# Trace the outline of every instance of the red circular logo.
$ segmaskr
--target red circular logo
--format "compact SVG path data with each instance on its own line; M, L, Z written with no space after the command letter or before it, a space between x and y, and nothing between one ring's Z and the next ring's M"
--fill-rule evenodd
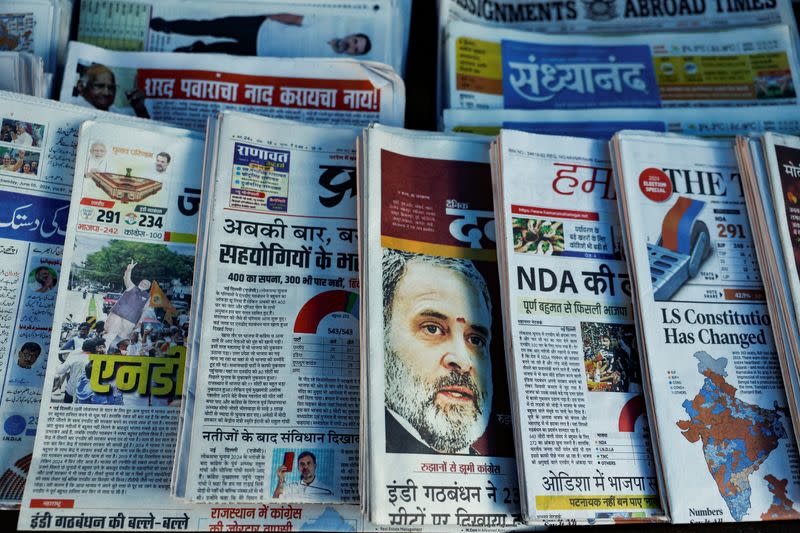
M655 202L662 202L668 200L672 194L673 190L671 181L667 175L661 170L656 168L647 168L640 173L639 180L639 187L643 194L649 199Z

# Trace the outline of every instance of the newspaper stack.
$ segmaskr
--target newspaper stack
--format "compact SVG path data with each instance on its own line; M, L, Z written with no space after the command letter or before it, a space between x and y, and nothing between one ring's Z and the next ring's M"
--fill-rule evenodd
M501 67L504 72L509 67L500 65L493 50L487 56L485 46L495 48L497 34L504 35L498 28L564 34L564 44L598 44L591 36L578 34L677 32L726 29L749 26L783 24L789 26L792 41L800 43L790 0L744 4L717 2L618 2L614 0L584 0L580 2L553 2L533 3L526 0L439 0L438 76L437 80L439 104L437 108L447 107L448 91L452 91L452 82L446 79L447 68L454 68L447 40L453 31L450 27L460 21L471 23L472 32L466 36L477 49L461 49L462 66L466 72L482 77L481 70L488 70L490 75L480 81L501 95L504 91L497 87L495 78ZM729 81L732 87L741 82L726 65L720 78L715 75L716 66L708 65L686 73L694 76L708 74L710 83ZM701 50L685 47L686 38L678 33L665 34L665 48L686 56L692 56ZM598 66L617 52L573 58L570 62L592 62L588 66ZM579 74L569 78L569 65L551 65L556 68L567 66L562 72L568 76L563 82L576 89L585 83ZM544 73L543 83L557 85L562 82L554 69ZM540 62L552 53L553 48L543 53L541 49L534 52ZM594 87L587 86L578 94L591 97ZM679 71L682 62L679 57L672 73L663 72L671 77ZM623 44L628 38L618 36L608 41ZM582 46L580 57L592 47ZM550 42L539 35L539 41ZM691 57L687 57L689 64L694 62ZM704 37L701 42L714 38ZM610 80L606 78L606 89ZM453 108L460 107L451 102Z
M250 56L351 58L385 63L402 73L407 43L410 3L405 0L351 0L345 3L332 0L315 1L303 0L237 0L221 2L213 0L82 0L80 7L77 40L112 50L197 53L219 53Z
M0 90L7 91L39 97L44 97L48 96L51 77L45 74L41 58L32 54L19 52L0 52L0 70L4 75L0 82Z
M754 241L767 295L774 334L796 436L798 436L798 414L800 410L800 376L798 368L800 350L797 312L798 270L796 249L797 237L797 180L800 175L800 169L794 161L800 162L800 138L772 133L767 133L762 136L737 137L737 153L752 231L762 237Z
M523 517L529 523L594 523L666 518L661 508L643 394L627 267L624 260L612 173L606 142L585 139L549 136L502 130L492 148L492 172L499 241L498 249L507 360L511 385Z
M39 436L35 453L19 458L3 476L11 485L2 489L21 491L25 473L29 480L19 516L19 529L232 530L290 531L294 529L337 530L347 527L371 531L376 529L361 517L357 506L192 504L169 496L181 404L188 400L185 373L187 329L201 303L191 300L195 236L201 204L200 188L203 142L194 133L123 118L79 124L97 113L66 105L8 96L28 104L16 106L45 126L49 178L41 187L57 192L35 220L41 224L30 224L30 198L16 198L17 226L4 231L29 232L33 228L37 234L0 242L2 254L24 254L13 261L26 262L31 273L15 290L38 308L39 314L24 313L20 320L19 367L30 367L36 379L14 370L9 377L28 379L27 387L8 388L11 427L19 429L24 414L23 441L30 446L34 430ZM32 332L48 329L54 323L59 325L52 334L50 355L45 375L46 350L37 358L36 350L23 349ZM53 280L41 267L54 269L59 278L71 281L53 288ZM71 199L68 203L73 169L77 177ZM43 235L57 243L36 243ZM42 387L48 392L38 410ZM60 297L53 317L56 289ZM26 401L33 413L21 411ZM6 280L3 287L15 287Z
M706 140L675 135L625 131L616 134L611 143L626 253L632 277L645 390L654 446L660 463L663 496L672 522L766 520L797 517L792 505L800 496L798 486L787 481L797 479L796 447L757 260L732 141Z
M5 362L0 401L0 419L6 422L4 439L0 443L0 506L17 506L21 500L38 426L37 422L52 331L57 351L75 349L89 333L90 323L84 332L81 327L87 317L72 313L54 328L53 320L58 282L65 279L61 270L63 249L75 162L77 132L81 122L94 118L112 119L120 125L142 122L51 101L0 91L0 108L4 109L0 123L0 210L3 214L0 223L0 309L0 354Z
M140 52L116 52L73 41L70 46L59 100L97 109L158 120L189 129L204 131L208 117L226 109L306 122L365 126L372 122L401 125L404 117L405 91L402 79L388 65L345 59L304 59L225 56L223 65L218 54L195 54Z
M595 0L579 2L564 2L532 3L528 0L440 0L440 27L444 27L450 20L460 20L493 26L541 32L570 34L579 33L610 33L659 31L666 30L695 30L781 23L787 24L794 21L791 0L744 4L721 2L698 2L686 3L660 2L617 2L613 0Z
M614 133L623 129L635 129L661 132L680 133L706 137L731 137L749 132L770 131L791 133L800 131L800 107L793 105L777 105L772 106L720 107L705 107L700 110L693 108L650 108L634 109L622 108L571 110L561 109L535 110L500 109L496 110L460 109L445 109L443 116L443 127L446 132L462 132L494 136L498 134L501 128L555 135L577 136L597 139L610 140Z
M41 500L57 501L56 507L137 509L163 500L162 492L169 484L178 415L183 393L184 340L189 310L202 157L202 141L190 132L157 125L126 126L118 121L88 121L67 132L68 146L79 148L68 155L76 176L70 202L69 219L61 221L64 246L60 276L69 282L58 285L47 369L42 382L43 393L35 448L22 508L48 507ZM92 469L76 479L74 472L86 470L87 460ZM24 513L20 516L27 527L36 527Z
M211 122L206 149L209 160L203 189L209 194L200 214L201 283L196 278L193 299L198 305L191 337L193 352L189 383L191 404L185 408L175 493L197 502L330 503L358 502L359 382L359 293L356 212L356 129L302 124L225 111Z
M56 70L58 61L63 54L68 39L72 7L70 0L5 0L0 8L0 50L31 53L41 58L45 71L52 75Z
M446 78L445 107L491 109L575 109L613 107L629 108L797 104L796 87L800 86L800 74L793 30L787 25L764 26L755 31L749 28L687 33L653 33L607 36L560 36L490 28L462 22L449 23L446 39L445 74Z
M363 414L362 505L373 523L429 529L433 526L507 528L515 525L519 504L503 349L488 146L484 140L389 128L378 125L365 130L360 149L361 257L366 258L361 284L365 289L362 311L362 404Z

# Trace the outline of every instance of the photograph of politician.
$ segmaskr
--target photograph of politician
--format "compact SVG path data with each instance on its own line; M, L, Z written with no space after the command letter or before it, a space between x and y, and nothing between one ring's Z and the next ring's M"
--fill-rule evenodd
M83 64L79 63L76 67L77 80L72 90L72 99L70 103L84 107L92 107L99 110L129 115L135 115L141 118L151 118L145 104L146 95L143 90L136 86L136 69L124 68L111 68L100 63Z
M51 402L78 404L175 407L180 407L181 393L173 389L165 391L161 384L177 381L178 372L183 372L181 358L185 351L191 304L191 286L194 267L194 247L188 244L139 242L80 235L76 238L69 274L63 276L68 288L62 295L69 313L62 323L57 355L58 364L51 394ZM114 377L122 367L130 370L138 364L143 371L136 378L122 383ZM92 384L92 355L109 355L111 363L96 366L99 370ZM140 378L147 384L139 388ZM104 367L107 373L97 378ZM125 358L142 358L141 362Z
M490 422L493 398L492 360L490 354L492 335L492 304L489 290L483 276L469 260L423 255L389 249L383 249L384 354L386 403L386 451L392 453L481 454L473 445L485 432Z

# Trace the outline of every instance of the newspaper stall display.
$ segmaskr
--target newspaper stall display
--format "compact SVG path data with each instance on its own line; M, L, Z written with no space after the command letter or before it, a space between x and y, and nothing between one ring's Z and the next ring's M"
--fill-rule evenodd
M198 332L197 380L185 496L190 500L210 502L357 502L359 298L356 210L355 128L314 126L225 112L215 121L207 150L212 151L208 190L214 191L204 210L206 260L204 270L203 307L199 314L206 326Z
M383 64L342 59L298 59L225 56L223 66L217 54L199 54L191 56L179 53L124 52L108 51L94 46L73 42L70 46L59 100L87 107L159 120L185 128L204 131L207 117L225 109L314 123L366 125L375 121L399 125L404 119L405 93L402 79L389 67Z
M604 0L563 0L559 1L529 0L440 0L440 28L452 19L516 29L552 33L621 33L670 30L691 30L772 24L776 23L795 24L790 0L774 0L762 2L705 1L685 2L666 0L657 0L648 2Z
M610 140L614 133L623 129L631 129L688 134L706 137L733 136L753 131L775 131L789 133L800 133L800 110L799 106L778 105L780 106L721 108L703 108L701 112L695 109L677 108L656 108L636 109L622 108L582 110L578 113L568 110L509 110L451 109L443 110L444 130L450 132L462 132L496 136L501 128L543 134L573 136Z
M445 55L445 108L576 109L606 107L665 107L766 105L795 104L799 71L795 40L789 27L784 25L690 33L650 33L608 36L541 34L492 28L461 22L451 22L447 28Z
M396 531L401 528L381 528L364 519L357 505L295 504L283 501L267 504L195 504L170 496L170 481L177 430L177 410L186 398L179 367L185 363L186 316L195 317L191 279L171 276L192 275L194 235L201 203L199 188L203 143L186 132L147 124L136 129L90 121L76 138L77 127L67 134L73 150L79 141L73 206L66 227L66 247L60 276L71 281L60 286L55 322L66 321L70 313L95 311L98 318L87 335L69 328L66 350L55 333L45 381L48 390L39 413L41 437L36 448L18 524L19 530L85 530L332 531ZM118 317L131 310L129 305L116 306L127 292L139 296L136 308L141 318L126 335L130 323ZM342 165L352 165L352 149L342 151ZM114 182L126 190L106 189ZM106 347L114 354L93 353ZM78 338L82 349L70 350ZM72 389L70 377L78 377ZM344 191L342 201L351 200ZM328 185L342 185L338 179ZM161 152L171 155L167 162Z
M797 516L792 504L800 494L793 433L764 294L732 142L634 131L617 133L611 143L625 242L625 252L631 266L648 409L663 473L663 493L672 520L677 523L782 519Z
M21 499L38 425L39 407L50 345L57 286L63 278L61 270L63 247L73 175L77 131L82 121L105 114L59 103L0 91L0 106L4 111L0 120L0 234L0 331L0 420L3 424L0 446L0 506L17 505ZM60 342L75 333L84 317L73 315L73 321L60 322L56 335ZM121 123L133 121L120 116Z
M738 136L736 140L736 149L751 230L762 235L760 239L754 239L760 270L762 274L779 359L796 438L798 434L798 398L800 398L800 386L794 354L798 353L798 333L795 305L787 288L792 285L788 277L786 264L781 256L780 234L778 212L775 208L771 192L771 177L767 165L765 151L761 135L751 134L747 136ZM766 227L766 232L759 230Z
M408 32L408 21L398 0L298 1L282 0L238 0L221 2L209 0L82 0L80 7L77 40L112 50L129 51L208 53L278 57L348 57L385 63L401 73L405 55L404 41Z
M376 125L364 131L361 163L362 256L367 262L362 278L366 300L362 308L362 386L364 411L363 506L372 522L394 526L428 527L512 527L518 519L519 500L501 330L488 145L481 139L395 129Z
M503 130L492 146L492 172L499 244L498 249L508 367L511 382L523 518L530 523L598 523L657 517L665 521L658 494L658 484L648 428L630 294L630 281L624 259L614 186L607 145L604 141L539 135Z

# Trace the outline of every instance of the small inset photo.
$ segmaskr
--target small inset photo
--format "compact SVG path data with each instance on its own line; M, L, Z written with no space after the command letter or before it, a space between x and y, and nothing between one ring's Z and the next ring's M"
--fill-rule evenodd
M328 501L334 499L336 482L334 475L334 451L329 449L280 448L273 450L272 461L265 476L265 499L272 498L284 500L288 502L315 501Z
M584 353L584 363L588 391L593 392L641 392L641 379L639 369L638 354L636 346L634 325L625 324L616 324L589 322L581 322L581 335Z
M41 265L31 270L28 276L28 281L34 292L41 293L46 293L51 291L57 287L58 278L58 274L52 267Z
M44 125L11 119L3 119L0 125L0 141L24 147L30 147L37 148L41 147L45 129Z
M34 176L38 175L40 156L39 152L31 152L21 148L15 148L0 146L0 170L26 175Z
M17 353L17 365L24 369L31 369L42 353L42 347L38 342L27 341L19 349Z
M547 255L559 254L564 252L565 247L563 222L542 219L512 218L514 249L516 253Z

